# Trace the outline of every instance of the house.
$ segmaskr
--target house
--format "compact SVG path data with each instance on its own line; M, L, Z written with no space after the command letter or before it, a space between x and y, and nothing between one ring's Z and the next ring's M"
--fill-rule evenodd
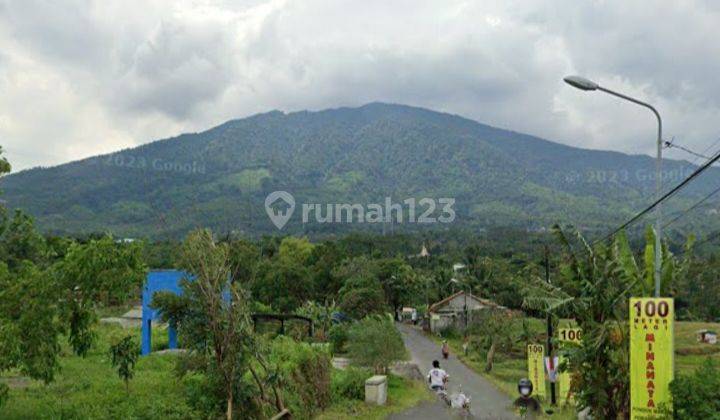
M711 344L716 344L717 342L717 334L716 332L711 330L704 329L696 332L698 340L698 342L706 343Z
M437 332L452 326L460 328L464 325L465 304L471 321L472 317L472 312L485 309L507 309L489 300L481 298L471 294L466 295L464 291L460 291L448 297L431 305L428 312L430 319L430 331Z

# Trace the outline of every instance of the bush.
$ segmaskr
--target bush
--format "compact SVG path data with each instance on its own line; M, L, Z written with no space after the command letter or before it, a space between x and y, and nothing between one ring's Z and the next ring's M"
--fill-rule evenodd
M319 349L314 348L308 343L296 342L289 338L281 336L273 340L270 361L279 367L278 371L281 377L284 400L286 406L295 418L312 418L317 411L325 408L329 405L331 396L330 391L330 359L327 353Z
M346 352L346 346L348 339L348 324L336 324L331 327L328 332L328 339L331 346L331 350L332 354L338 354Z
M373 375L370 370L353 367L350 367L345 370L337 370L333 371L331 383L331 393L333 402L338 402L343 399L358 400L364 400L364 386L366 379Z
M348 352L354 363L360 366L372 367L376 373L384 373L391 362L405 358L405 348L401 337L392 322L386 318L376 317L365 319L352 325L348 333Z
M701 419L718 418L718 413L720 413L720 369L712 359L708 358L701 367L696 370L694 374L678 376L670 385L670 389L673 399L673 418L678 419Z
M449 325L445 327L438 330L438 334L443 338L448 339L460 339L463 335L462 331L454 325Z

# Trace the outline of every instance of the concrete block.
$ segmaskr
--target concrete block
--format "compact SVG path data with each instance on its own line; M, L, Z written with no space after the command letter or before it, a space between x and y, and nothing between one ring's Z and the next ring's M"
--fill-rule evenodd
M371 403L379 405L385 405L387 398L387 376L383 375L375 375L365 381L365 399L366 403Z
M337 357L333 357L331 361L333 367L337 369L345 370L350 364L351 360L347 358Z

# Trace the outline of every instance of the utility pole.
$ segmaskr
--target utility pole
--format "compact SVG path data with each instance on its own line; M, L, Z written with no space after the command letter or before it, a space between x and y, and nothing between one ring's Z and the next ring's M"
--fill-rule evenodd
M552 361L553 353L552 340L553 334L552 321L550 311L548 311L546 316L547 328L547 340L548 356ZM547 245L545 245L544 250L545 279L545 280L549 285L551 283L550 279L549 260L549 251ZM551 405L556 405L556 395L555 382L551 382L550 387Z

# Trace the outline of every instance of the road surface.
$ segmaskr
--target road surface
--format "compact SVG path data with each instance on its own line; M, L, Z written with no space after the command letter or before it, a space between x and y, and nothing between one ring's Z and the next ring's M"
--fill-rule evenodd
M512 402L508 396L501 392L488 381L467 367L452 354L448 360L441 360L440 346L428 338L419 330L411 326L403 324L397 324L406 346L410 352L413 362L417 364L424 375L430 369L433 360L440 360L441 366L450 376L449 391L450 396L461 387L463 392L471 398L472 419L517 419L511 408ZM390 416L392 420L426 419L431 420L461 418L458 414L446 407L444 403L436 401L421 404L404 412Z

